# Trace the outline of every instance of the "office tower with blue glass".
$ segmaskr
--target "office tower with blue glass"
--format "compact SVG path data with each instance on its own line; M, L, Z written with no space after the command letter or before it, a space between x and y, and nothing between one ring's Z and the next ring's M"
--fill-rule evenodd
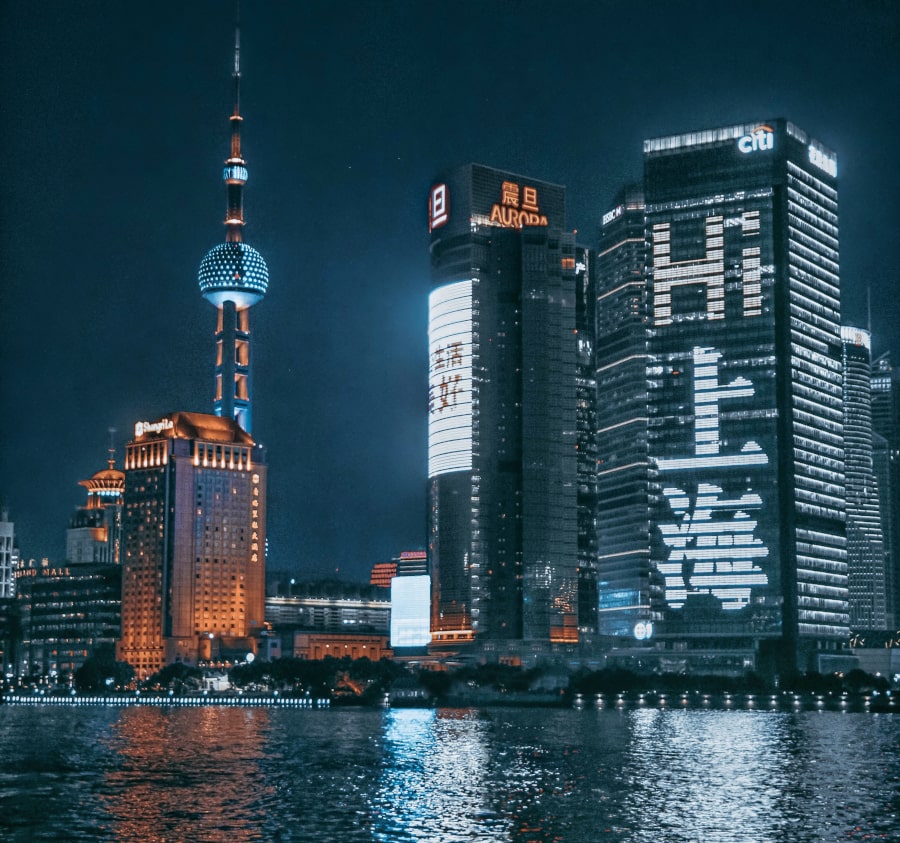
M851 326L842 326L844 434L846 481L848 578L850 624L852 631L887 630L890 600L888 592L890 583L887 569L878 481L874 461L872 414L872 388L871 336L869 331Z
M661 618L662 590L660 576L651 563L650 540L650 503L654 471L649 457L647 369L649 360L649 293L646 268L645 205L642 185L631 185L618 193L611 208L602 214L597 262L596 327L597 436L598 632L610 648L631 640L640 643L652 640L654 627Z
M873 361L870 381L872 401L871 405L873 436L873 464L878 483L878 490L885 555L885 567L887 583L887 627L895 631L900 625L900 386L896 369L892 366L890 352L884 352Z
M458 647L469 642L528 641L549 645L578 639L578 528L576 280L580 268L573 234L565 232L565 191L561 186L473 164L449 172L432 186L429 199L432 281L429 303L429 348L428 463L430 517L429 558L432 580L432 647Z
M656 476L651 497L651 564L663 581L665 669L828 671L849 635L836 155L793 123L779 118L645 140L644 181L649 288L647 393L649 458Z

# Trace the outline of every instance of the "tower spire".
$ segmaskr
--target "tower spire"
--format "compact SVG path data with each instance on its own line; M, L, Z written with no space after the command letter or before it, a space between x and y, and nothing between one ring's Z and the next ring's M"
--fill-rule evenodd
M240 83L241 79L240 64L240 33L239 2L236 1L233 80L234 108L230 119L231 127L231 143L230 156L226 161L225 181L227 186L228 204L225 223L227 232L226 237L227 242L242 242L243 212L243 185L247 182L248 172L241 151Z
M216 351L214 411L216 415L233 419L250 432L250 335L249 308L265 296L268 283L268 270L261 255L243 241L243 190L248 178L248 172L241 148L240 83L241 79L239 2L235 10L233 82L234 106L229 120L231 128L230 151L223 173L227 195L225 242L211 249L200 264L199 284L202 295L218 309L218 324L216 334Z

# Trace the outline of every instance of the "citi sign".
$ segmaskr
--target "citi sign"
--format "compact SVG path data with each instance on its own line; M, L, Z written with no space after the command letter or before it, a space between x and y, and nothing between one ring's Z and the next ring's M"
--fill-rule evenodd
M758 151L767 150L772 150L774 147L774 130L768 126L764 125L756 128L750 133L739 138L737 144L738 148L741 153L747 154Z

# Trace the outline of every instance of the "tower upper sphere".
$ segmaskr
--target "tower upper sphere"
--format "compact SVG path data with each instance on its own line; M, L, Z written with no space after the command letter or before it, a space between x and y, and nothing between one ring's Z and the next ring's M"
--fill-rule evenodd
M250 307L265 296L268 284L268 271L265 261L257 250L243 242L225 242L214 247L206 254L201 263L198 274L199 285L202 295L218 308L226 301L233 301L238 308Z

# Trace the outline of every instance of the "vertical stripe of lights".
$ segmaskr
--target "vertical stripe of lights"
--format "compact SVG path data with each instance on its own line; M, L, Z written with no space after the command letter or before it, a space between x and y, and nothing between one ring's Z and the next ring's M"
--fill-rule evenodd
M452 472L470 470L472 465L472 355L473 331L472 282L467 280L445 285L433 291L429 298L429 378L428 471L429 477Z

